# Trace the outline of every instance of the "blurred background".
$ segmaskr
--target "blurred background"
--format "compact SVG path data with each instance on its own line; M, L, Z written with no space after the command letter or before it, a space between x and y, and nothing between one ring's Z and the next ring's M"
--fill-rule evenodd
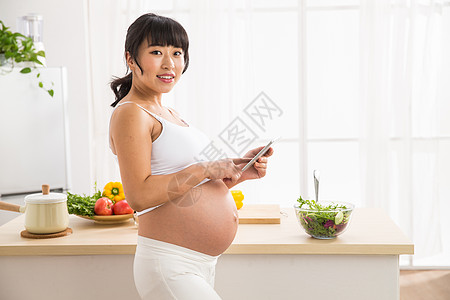
M42 15L47 67L65 67L66 77L68 140L69 188L76 193L92 193L95 182L100 187L110 181L120 181L120 174L108 146L108 124L114 98L109 86L112 76L125 76L124 44L127 27L140 15L150 12L174 18L184 26L190 38L190 65L177 87L163 98L163 104L176 109L188 122L204 131L224 153L231 157L239 156L224 138L237 119L252 135L248 149L266 144L272 137L283 136L275 145L266 177L239 185L249 203L278 203L283 207L292 207L300 195L305 198L313 195L313 169L321 172L320 199L348 201L360 207L382 207L415 243L415 256L402 256L401 265L405 267L450 267L450 219L445 216L450 209L450 45L450 1L388 0L294 0L198 1L90 0L74 1L28 0L4 1L0 2L0 20L16 31L17 18L32 13Z

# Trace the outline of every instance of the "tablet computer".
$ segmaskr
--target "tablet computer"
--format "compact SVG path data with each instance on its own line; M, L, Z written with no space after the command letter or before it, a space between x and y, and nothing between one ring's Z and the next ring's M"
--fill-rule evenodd
M255 161L265 154L269 149L271 145L280 139L280 137L277 137L277 138L270 140L268 144L256 154L254 158L243 167L242 172L246 171L249 168L255 163Z

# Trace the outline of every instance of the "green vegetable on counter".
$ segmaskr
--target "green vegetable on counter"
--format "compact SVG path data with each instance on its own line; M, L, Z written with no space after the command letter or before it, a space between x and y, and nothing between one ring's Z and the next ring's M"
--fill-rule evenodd
M72 214L84 216L94 216L94 210L95 204L98 199L102 197L101 191L97 191L94 195L90 196L73 194L69 192L67 194L67 202L68 210L69 214Z

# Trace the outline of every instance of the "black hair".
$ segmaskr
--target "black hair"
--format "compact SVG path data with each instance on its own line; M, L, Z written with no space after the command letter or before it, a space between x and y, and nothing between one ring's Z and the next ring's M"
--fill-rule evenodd
M187 34L185 30L180 23L170 18L157 15L152 13L148 13L141 16L134 21L128 28L125 43L125 58L127 51L136 63L143 74L143 71L137 59L139 47L146 38L148 45L172 46L182 48L184 56L185 65L183 70L183 74L187 70L189 63L189 56L188 52L189 42ZM115 95L115 101L110 106L115 107L119 101L127 95L131 88L132 82L132 72L121 78L114 77L110 84L110 86ZM127 72L130 71L127 64Z

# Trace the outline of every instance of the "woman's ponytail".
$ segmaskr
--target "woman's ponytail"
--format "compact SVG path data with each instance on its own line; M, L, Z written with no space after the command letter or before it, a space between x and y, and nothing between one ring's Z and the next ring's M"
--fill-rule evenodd
M132 82L132 73L130 72L129 74L121 78L115 77L110 84L110 86L115 95L115 97L116 101L111 104L112 107L115 107L120 100L126 96L129 92L131 88Z

